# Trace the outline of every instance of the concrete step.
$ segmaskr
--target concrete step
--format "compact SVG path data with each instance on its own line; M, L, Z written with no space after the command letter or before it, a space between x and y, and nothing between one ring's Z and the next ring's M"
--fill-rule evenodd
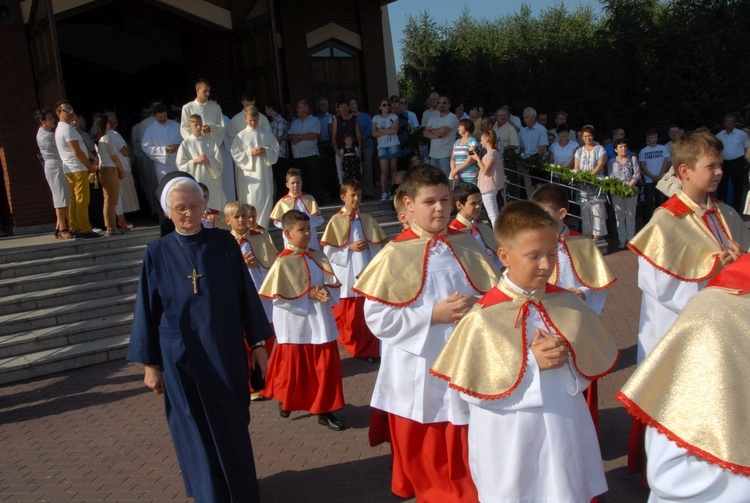
M29 259L19 262L0 264L0 280L19 278L29 275L49 273L63 269L84 268L91 268L106 264L116 264L132 260L142 259L146 244L131 244L127 241L122 241L122 245L116 248L111 248L96 250L88 250L77 254L52 257L47 257L40 259Z
M4 384L73 369L124 358L126 356L129 339L129 334L121 334L73 345L39 351L33 353L0 359L0 384Z
M0 300L0 315L3 315L62 305L70 303L72 299L79 301L132 293L136 292L139 279L138 274L130 277L119 277L81 284L73 284L55 288L4 296Z
M4 315L0 316L0 335L7 335L75 322L100 318L106 318L118 313L132 311L136 295L132 294L105 297L92 300L76 301L64 305Z
M0 359L13 357L45 350L49 350L58 347L65 347L111 336L129 334L132 325L133 315L132 311L118 313L102 318L89 319L66 324L53 326L7 335L0 336Z
M117 278L129 278L140 274L142 258L128 260L117 263L106 263L98 266L70 269L31 275L20 278L14 278L0 282L0 297L83 284Z
M128 233L116 236L107 236L99 239L89 240L78 240L74 239L56 240L52 238L42 240L38 243L22 246L14 246L14 241L22 243L28 242L30 238L24 236L7 238L3 239L4 250L0 256L0 264L23 262L29 260L37 260L55 257L68 256L119 248L125 246L144 245L159 237L159 227L143 227L135 229ZM39 241L36 237L30 240Z

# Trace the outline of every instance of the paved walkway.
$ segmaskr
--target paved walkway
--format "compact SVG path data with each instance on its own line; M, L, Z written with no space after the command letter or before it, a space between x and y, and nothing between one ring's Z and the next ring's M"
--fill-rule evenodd
M163 401L141 385L141 367L120 361L63 373L31 381L0 387L0 501L16 502L187 501L163 411ZM254 402L251 407L251 431L263 502L398 502L389 490L390 465L388 446L368 447L369 400L377 370L374 365L347 357L342 351L345 395L348 405L337 414L350 428L341 433L332 432L317 424L316 418L304 413L293 413L290 419L280 419L275 402ZM600 439L610 491L598 501L605 503L639 503L648 498L638 476L628 475L625 467L627 438L630 418L612 397L634 369L640 293L636 286L636 257L628 252L616 252L606 258L619 279L610 290L603 318L623 353L617 370L602 380L599 387L601 412Z

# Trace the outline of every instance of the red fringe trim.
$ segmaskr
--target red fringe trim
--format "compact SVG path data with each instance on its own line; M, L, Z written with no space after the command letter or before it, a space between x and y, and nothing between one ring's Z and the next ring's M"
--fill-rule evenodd
M693 279L681 277L662 267L653 262L653 261L640 250L630 243L628 243L627 247L638 256L642 257L655 268L670 276L682 281L689 282L698 282L706 280L714 275L720 263L718 256L715 257L714 264L708 274L702 277Z
M623 404L628 412L638 420L655 429L687 452L707 462L736 474L750 477L750 466L740 465L723 460L683 440L650 416L624 394L620 390L614 397Z

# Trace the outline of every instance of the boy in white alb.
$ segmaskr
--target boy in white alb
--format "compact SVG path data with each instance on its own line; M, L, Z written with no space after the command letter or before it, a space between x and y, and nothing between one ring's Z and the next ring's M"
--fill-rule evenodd
M324 253L308 248L311 240L310 220L307 214L297 210L289 210L282 218L283 229L289 244L278 256L258 292L260 296L273 300L273 322L277 338L277 343L269 364L263 396L279 400L280 416L286 418L293 410L304 410L318 415L318 423L335 431L342 431L346 427L331 412L344 406L342 374L337 340L338 334L331 306L338 304L340 285Z
M350 355L373 362L380 359L380 344L378 339L372 334L364 320L364 298L351 290L359 275L379 251L386 240L386 236L378 223L372 216L359 212L359 208L362 196L362 184L355 180L344 180L341 186L341 198L345 205L343 209L332 217L325 230L321 243L337 277L342 283L339 303L333 310L339 332L339 341Z
M466 443L468 408L445 383L428 375L430 366L450 337L456 321L467 312L478 296L490 289L500 273L472 236L449 228L451 199L447 176L437 167L426 165L410 169L399 189L412 219L410 227L385 246L360 276L353 290L365 297L365 319L373 334L382 341L381 364L371 402L373 408L387 412L393 458L391 491L402 498L416 495L418 501L435 502L469 502L478 500L468 469Z
M203 123L200 115L191 115L189 119L189 127L192 134L185 138L178 149L176 157L177 168L181 171L189 173L196 181L207 186L210 196L208 207L216 209L222 209L227 202L223 190L221 175L223 168L223 161L219 146L213 139L202 135Z
M478 219L482 209L482 195L480 190L476 185L468 183L460 183L453 192L453 199L457 209L458 213L450 225L451 228L471 234L483 248L490 259L494 262L498 269L502 269L502 265L497 256L497 245L492 228Z
M270 219L277 228L282 228L282 218L285 213L293 209L301 211L309 216L311 231L312 238L309 246L313 249L319 249L319 245L317 235L317 228L324 223L318 204L313 196L302 192L302 185L301 170L294 168L287 170L286 179L286 183L289 193L281 198L274 207L271 213ZM284 245L288 245L288 238L284 232Z
M507 269L498 285L485 295L462 320L432 367L432 374L447 381L469 407L469 457L471 474L483 503L543 502L548 503L586 503L608 490L595 429L581 393L592 379L603 376L614 368L619 353L599 318L576 295L546 282L555 266L558 224L539 206L529 201L515 201L504 207L495 227L499 245L498 255Z

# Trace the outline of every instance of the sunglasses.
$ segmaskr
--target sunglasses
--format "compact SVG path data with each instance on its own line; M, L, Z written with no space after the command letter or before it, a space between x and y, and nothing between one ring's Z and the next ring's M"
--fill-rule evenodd
M382 107L380 108L385 107L390 105L387 103L383 103L379 106Z
M441 105L445 105L450 104L446 101L439 101L438 104Z
M68 113L73 113L74 111L75 110L71 107L66 107L68 108L62 108L61 111Z

